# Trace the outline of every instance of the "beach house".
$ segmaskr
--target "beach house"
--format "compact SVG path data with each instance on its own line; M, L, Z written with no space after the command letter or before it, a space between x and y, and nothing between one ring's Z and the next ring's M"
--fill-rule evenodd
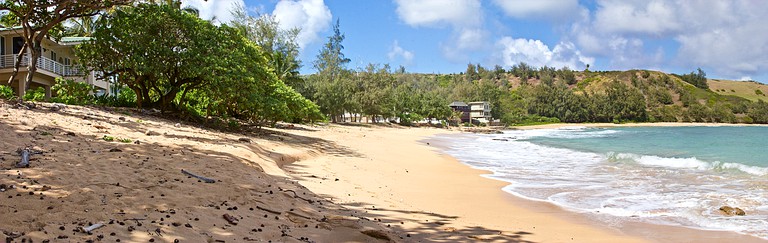
M45 38L42 43L42 55L36 62L37 69L29 88L34 89L41 87L45 89L46 98L50 98L52 94L51 88L55 83L56 78L60 77L90 84L97 88L99 94L109 92L109 83L105 81L95 79L93 71L88 73L78 69L76 65L77 59L74 54L74 47L84 41L88 40L88 37L64 37L57 41ZM21 51L24 41L20 34L24 31L19 27L12 27L10 28L0 28L0 85L7 85L13 71L17 55ZM29 57L29 53L23 55L21 64L17 75L10 85L19 96L23 95L26 89L24 81L28 73L27 68Z
M486 101L479 101L475 102L468 102L470 109L469 115L471 120L476 120L482 123L489 123L491 120L492 122L490 103Z
M470 109L469 105L464 102L459 101L455 101L451 103L450 102L449 106L453 112L456 112L460 114L459 116L462 124L463 123L470 122Z

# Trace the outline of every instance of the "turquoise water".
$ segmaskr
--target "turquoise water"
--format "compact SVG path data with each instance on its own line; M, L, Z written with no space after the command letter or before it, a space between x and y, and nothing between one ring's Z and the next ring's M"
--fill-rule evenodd
M575 129L569 132L555 133L545 136L535 136L525 140L547 146L558 147L590 152L605 153L613 152L618 153L629 153L641 155L649 155L670 158L696 158L703 161L713 163L737 163L751 166L768 167L768 127L756 127L749 126L745 127L636 127L601 129Z
M610 224L639 221L648 223L730 231L757 236L768 239L768 148L768 127L749 127L652 127L596 128L573 127L560 129L516 130L490 135L449 136L446 153L471 166L493 172L489 177L511 183L502 190L521 197L551 202L570 210L584 213ZM748 215L735 217L723 215L718 209L725 205L744 209Z

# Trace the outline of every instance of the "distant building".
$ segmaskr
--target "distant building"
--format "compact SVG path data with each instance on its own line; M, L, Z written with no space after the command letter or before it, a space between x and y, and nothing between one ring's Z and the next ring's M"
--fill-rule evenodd
M448 105L454 112L459 112L461 113L460 118L462 123L470 122L470 107L466 103L458 101L455 101Z
M491 120L492 122L490 103L486 101L480 101L476 102L471 102L469 103L470 111L470 115L469 115L471 120L476 120L482 123L489 123Z

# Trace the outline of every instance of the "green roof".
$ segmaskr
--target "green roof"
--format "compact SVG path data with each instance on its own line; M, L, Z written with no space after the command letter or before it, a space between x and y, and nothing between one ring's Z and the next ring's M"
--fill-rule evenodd
M13 30L22 29L22 26L16 26L12 27L4 27L0 28L0 32L1 31Z
M93 39L90 37L62 37L60 40L61 43L65 43L80 42L87 41Z

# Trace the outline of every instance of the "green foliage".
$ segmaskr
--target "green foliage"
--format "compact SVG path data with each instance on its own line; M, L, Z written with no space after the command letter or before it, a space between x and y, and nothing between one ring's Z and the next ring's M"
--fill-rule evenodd
M564 122L586 122L588 118L587 113L586 100L584 96L574 94L565 85L556 85L552 86L544 85L540 85L533 88L528 106L528 113L548 117L555 117Z
M577 83L577 87L578 89L583 90L588 86L590 85L590 83L600 80L596 77L589 77Z
M557 76L567 84L570 85L576 84L577 82L574 72L569 69L568 67L561 68L563 69L558 70Z
M102 140L109 142L111 142L115 140L115 138L111 136L105 135L102 138Z
M92 85L85 83L81 82L77 82L73 80L69 79L57 78L52 90L56 95L56 97L52 98L52 101L72 105L82 105L89 104L93 103L94 98L91 94L96 90Z
M756 89L755 92L756 95L765 96L765 95L760 89Z
M28 90L23 97L24 100L33 101L44 101L45 99L45 90L42 86L37 88Z
M93 41L79 46L77 53L84 65L105 72L105 76L117 76L119 81L135 91L137 95L137 104L141 107L155 107L165 110L171 110L177 93L201 87L212 80L220 70L223 55L221 43L226 42L225 37L215 26L192 15L167 5L139 4L136 8L118 8L112 15L97 22Z
M398 114L399 122L400 125L409 126L413 126L415 122L424 119L423 117L418 114L414 113L400 113L402 114Z
M273 124L278 121L310 121L323 119L316 105L303 97L284 82L296 78L298 65L297 60L287 56L295 53L284 48L286 43L264 42L260 43L273 49L266 50L247 36L256 38L251 31L255 26L247 19L235 28L224 25L216 26L193 15L170 5L139 4L134 7L117 9L108 17L97 21L93 41L79 46L77 53L84 65L103 72L106 77L115 77L120 85L127 86L114 98L102 98L104 103L129 104L135 102L138 107L155 107L167 111L181 111L194 116L213 116L230 117L259 124Z
M752 124L753 123L765 124L768 123L768 103L765 102L761 100L757 100L759 101L752 103L747 114L747 115L751 120Z
M650 72L649 72L645 70L644 69L641 73L641 77L645 79L648 79L650 76Z
M656 107L649 110L648 115L648 121L653 122L678 122L678 117L682 117L682 111L679 106L662 106L660 107Z
M689 74L682 75L681 78L682 80L702 89L708 89L707 79L706 77L706 73L699 68L698 68L696 73L692 72Z
M11 99L15 97L12 87L4 85L0 85L0 99Z
M299 46L296 40L300 30L297 28L286 30L281 29L278 22L273 15L265 14L256 17L248 15L247 10L242 6L240 6L233 11L236 20L231 22L232 27L238 29L250 40L261 48L267 54L268 64L274 71L278 79L282 80L286 84L296 89L297 88L303 87L303 80L298 73L301 66L301 62L298 58L299 52Z

